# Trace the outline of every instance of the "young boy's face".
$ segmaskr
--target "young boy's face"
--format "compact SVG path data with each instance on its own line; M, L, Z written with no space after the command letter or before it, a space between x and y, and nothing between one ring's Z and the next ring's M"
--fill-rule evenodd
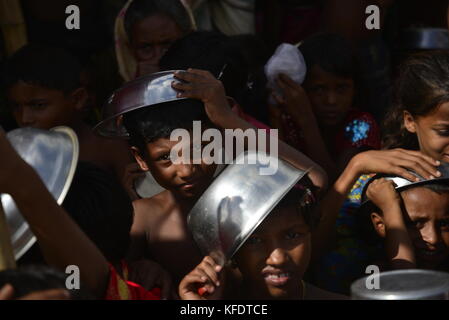
M17 123L21 127L31 127L47 130L57 126L70 124L74 119L76 112L76 104L71 96L67 96L61 91L42 87L37 85L33 85L22 82L18 82L8 90L8 98L12 108L13 115Z
M354 94L354 81L350 78L344 78L325 71L319 65L313 65L308 71L308 75L304 87L309 98L318 121L321 125L328 126L334 126L343 121L347 113L352 106Z
M302 277L309 264L311 252L311 242L310 231L302 216L295 207L275 209L251 236L236 254L235 259L237 265L243 276L245 284L249 290L252 298L263 299L296 299L300 297L300 288Z
M403 200L406 213L404 216L408 232L413 244L418 267L433 269L438 267L449 255L449 192L438 192L422 187L416 187L401 192L401 196ZM384 237L386 232L376 227L378 233Z
M162 187L175 193L183 198L195 198L199 196L205 191L212 181L216 168L216 164L206 164L203 162L200 164L174 164L170 158L171 150L179 143L176 141L172 141L168 138L161 138L146 145L146 152L147 156L143 157L140 151L136 154L136 159L139 163L143 171L149 170L155 179Z

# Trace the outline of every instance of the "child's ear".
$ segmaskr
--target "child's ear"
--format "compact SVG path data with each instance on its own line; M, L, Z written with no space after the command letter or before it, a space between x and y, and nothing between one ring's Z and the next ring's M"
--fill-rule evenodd
M71 98L74 103L75 109L78 111L82 110L85 106L88 99L88 95L87 91L84 87L80 87L72 92L71 94Z
M403 111L403 117L404 125L407 130L408 131L412 133L416 133L416 123L414 117L407 111Z
M380 237L385 238L386 234L385 229L385 223L384 223L382 215L376 212L372 212L374 213L371 213L371 220L374 228L376 232Z
M131 147L131 151L137 163L139 164L140 168L144 171L149 171L148 165L147 165L142 156L140 150L136 147Z

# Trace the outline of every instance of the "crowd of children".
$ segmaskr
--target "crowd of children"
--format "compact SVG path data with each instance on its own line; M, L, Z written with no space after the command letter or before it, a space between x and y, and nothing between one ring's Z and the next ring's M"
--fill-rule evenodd
M19 269L0 271L0 299L106 299L110 300L171 299L279 299L286 300L349 298L351 283L364 276L367 265L377 265L382 270L419 268L449 272L449 65L449 49L414 53L402 61L395 77L391 101L381 122L365 108L360 77L360 59L355 56L354 39L340 33L320 32L305 37L298 46L308 69L302 85L281 72L277 77L278 91L268 89L263 69L270 55L271 45L254 36L225 35L215 31L198 31L190 1L170 0L131 0L119 11L115 25L115 68L123 80L109 95L134 79L176 69L171 87L178 99L148 107L144 106L123 115L123 126L129 136L127 140L101 136L91 128L101 120L96 112L109 102L93 99L99 77L67 50L43 44L28 44L9 57L1 71L2 87L8 111L20 128L29 127L46 130L59 126L71 127L79 139L79 161L68 194L60 207L31 166L21 159L0 127L0 193L10 193L38 241L17 261ZM201 121L202 129L265 130L271 139L277 139L277 157L308 174L287 192L231 258L224 264L201 252L188 225L188 214L219 173L217 163L179 163L170 158L177 142L169 137L174 130L183 129L192 132L195 121ZM148 171L164 191L147 198L140 198L134 185ZM81 269L81 290L66 289L64 271L71 264ZM396 185L392 177L408 181L406 187ZM158 88L148 86L148 95ZM278 128L279 136L269 133ZM91 100L101 105L91 106Z

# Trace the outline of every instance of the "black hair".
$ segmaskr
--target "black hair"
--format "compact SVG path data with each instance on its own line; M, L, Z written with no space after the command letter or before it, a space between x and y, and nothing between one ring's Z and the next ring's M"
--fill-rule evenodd
M193 30L192 20L187 10L181 2L180 0L134 0L126 11L125 20L125 29L130 40L132 37L132 29L134 24L150 16L157 14L163 14L174 20L174 21L185 34Z
M183 70L191 68L206 70L213 74L216 77L220 77L227 95L232 97L241 103L247 87L248 75L248 67L245 57L237 46L233 44L228 37L218 33L202 31L203 32L194 32L181 39L177 40L167 51L159 63L161 70Z
M321 33L312 36L304 40L299 47L299 49L303 55L308 69L312 68L314 65L318 65L325 71L341 77L355 79L357 74L357 70L355 59L350 44L346 39L339 35L330 33Z
M94 295L87 291L81 282L80 289L73 289L67 290L66 285L66 280L68 275L47 266L27 266L16 269L6 270L0 272L0 288L9 283L14 289L14 299L16 299L37 291L41 291L55 289L64 289L68 291L72 300L94 300Z
M201 121L202 126L212 126L205 111L204 105L201 101L192 99L186 99L163 103L156 106L145 107L129 113L125 114L123 123L129 135L129 144L138 148L141 152L146 153L146 144L153 142L161 138L168 138L175 129L181 129L192 130L193 126L193 121Z
M100 250L109 262L116 263L125 258L130 242L130 232L133 220L133 210L132 203L128 195L120 183L116 179L114 175L99 168L92 164L85 162L79 162L76 171L74 178L67 195L62 205L63 207L82 230Z
M36 85L55 90L61 91L65 94L69 93L80 87L81 87L80 78L82 67L78 59L63 49L54 47L50 47L37 44L30 44L23 47L10 57L7 61L4 69L3 84L6 90L21 81L32 85Z
M307 225L312 229L313 229L318 225L320 218L319 212L316 207L316 201L312 191L309 187L302 184L298 184L298 185L292 188L282 199L276 206L275 209L292 207L294 206L303 217Z
M384 148L390 149L395 148L401 148L419 150L419 144L416 134L410 132L405 128L403 115L404 111L408 111L414 118L427 115L433 111L442 104L449 101L449 53L446 51L430 51L432 52L419 53L412 56L401 65L399 76L396 83L396 93L395 102L393 106L386 115L382 130L383 136L382 142Z

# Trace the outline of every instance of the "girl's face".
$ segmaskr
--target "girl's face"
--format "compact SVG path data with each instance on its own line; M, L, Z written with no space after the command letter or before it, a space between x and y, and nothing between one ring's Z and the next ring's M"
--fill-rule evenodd
M311 246L310 231L302 216L295 208L281 208L274 211L251 236L237 253L235 259L244 279L245 285L252 299L297 299L301 297L301 280L310 260Z
M174 20L167 16L162 14L156 14L145 18L133 25L130 46L133 53L138 62L148 62L157 65L160 59L174 41L182 37L183 33Z
M344 78L325 71L319 65L313 65L308 72L307 81L303 84L312 105L314 113L321 126L335 126L342 122L352 106L355 91L353 78Z
M408 131L417 135L418 140L421 152L435 159L449 163L449 102L441 104L430 113L424 116L413 117L411 114L406 111L404 113L404 125Z

